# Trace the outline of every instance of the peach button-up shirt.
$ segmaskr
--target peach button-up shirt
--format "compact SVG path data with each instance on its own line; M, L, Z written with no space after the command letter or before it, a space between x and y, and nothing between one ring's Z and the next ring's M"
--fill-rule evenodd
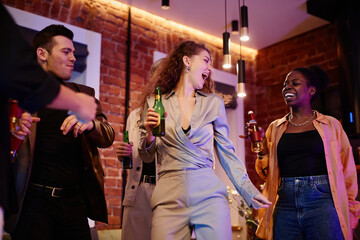
M358 192L357 174L352 151L348 138L339 121L332 117L320 114L316 111L316 118L312 121L315 127L322 139L324 147L328 175L334 204L345 240L353 240L352 231L357 225L360 214L360 202L355 200ZM277 193L280 182L277 153L277 145L282 135L288 127L287 115L282 118L278 119L271 123L266 132L266 138L268 150L268 155L258 157L255 167L260 177L266 181L263 193L273 204L269 209L259 209L259 226L256 235L261 238L266 239L273 239L273 220L272 215L278 198Z

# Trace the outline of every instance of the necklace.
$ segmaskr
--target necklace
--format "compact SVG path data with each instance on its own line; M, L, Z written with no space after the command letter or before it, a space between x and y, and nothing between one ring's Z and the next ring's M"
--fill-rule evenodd
M292 114L291 117L289 115L289 120L288 118L289 123L295 127L301 127L307 124L311 121L312 121L315 116L315 111L313 111L313 113L311 117L307 120L304 122L299 124L293 123L291 119L292 119Z

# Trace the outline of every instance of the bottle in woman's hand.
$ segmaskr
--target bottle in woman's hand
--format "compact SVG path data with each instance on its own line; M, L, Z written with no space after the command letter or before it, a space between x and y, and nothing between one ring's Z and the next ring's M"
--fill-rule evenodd
M159 114L159 116L157 124L153 127L152 132L154 136L164 136L165 134L165 109L162 103L161 98L161 89L158 85L155 90L155 102L153 107L155 111Z
M249 111L248 114L250 117L250 119L248 123L247 122L248 133L250 137L251 143L251 151L255 153L258 153L262 151L263 149L262 137L261 134L262 134L259 128L255 119L255 116L253 111Z

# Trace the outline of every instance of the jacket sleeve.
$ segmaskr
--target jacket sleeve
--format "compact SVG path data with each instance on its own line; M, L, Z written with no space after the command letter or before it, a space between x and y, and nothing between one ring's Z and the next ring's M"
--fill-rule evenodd
M360 202L356 201L355 199L358 193L357 174L356 168L353 155L352 149L346 134L339 123L338 124L337 128L340 129L338 137L340 146L340 156L343 167L343 173L345 181L345 185L347 190L349 209L350 224L353 230L357 224L360 217Z
M265 138L263 140L264 146L266 146L265 152L261 154L257 154L257 158L255 164L255 169L259 176L262 180L266 181L268 175L269 165L269 148L268 144L270 141L272 125L270 125L267 130L265 134Z
M91 142L99 148L106 148L112 145L113 142L115 138L115 134L113 129L110 124L109 124L105 115L102 111L102 109L99 101L96 98L97 107L97 111L95 119L93 120L94 126L93 130L87 131L85 133L87 137L88 137ZM89 95L94 96L94 89L92 89L92 93Z
M218 109L218 117L214 120L213 124L214 130L214 139L215 149L218 156L220 162L229 178L232 182L241 196L243 197L249 207L253 206L252 205L252 198L260 193L257 188L253 185L248 176L244 163L236 156L233 143L229 140L229 128L228 124L224 105L223 100L220 98Z
M3 35L0 39L0 93L2 100L6 98L13 98L19 101L19 106L29 112L33 113L41 109L53 101L58 94L60 89L59 81L58 81L43 70L38 63L34 54L33 50L20 33L17 26L4 6L0 2L0 29Z
M139 130L140 130L140 140L138 149L139 155L142 161L148 163L152 162L155 157L156 147L156 137L155 140L148 146L146 146L146 134L147 132L144 126L144 122L146 118L147 114L147 111L149 107L147 100L141 114Z

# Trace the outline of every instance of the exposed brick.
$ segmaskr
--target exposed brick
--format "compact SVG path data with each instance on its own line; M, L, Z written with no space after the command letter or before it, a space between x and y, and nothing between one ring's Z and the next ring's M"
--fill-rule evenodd
M108 115L108 120L111 122L121 122L119 121L123 122L123 116L119 116L111 115L109 117Z
M117 180L115 178L105 177L104 180L104 185L107 187L116 187L117 185Z
M116 177L120 176L120 170L115 168L108 168L107 171L107 176L110 177Z
M117 167L118 165L118 160L114 159L103 159L105 163L105 167Z
M108 216L108 224L111 225L118 224L119 226L120 222L120 216Z
M114 198L109 198L108 202L108 206L120 206L121 202L121 198L117 197L112 197Z
M116 96L120 94L120 87L116 86L109 86L109 94L113 95L117 95Z
M105 83L111 84L113 85L125 87L125 84L121 84L121 81L117 78L110 76L104 76L103 81Z
M116 216L120 216L121 212L121 207L120 208L119 206L121 206L121 205L121 201L120 200L120 204L117 205L115 205L119 207L115 207L113 207L113 215Z
M59 14L59 21L66 22L67 18L68 20L69 13L69 9L67 8L62 7Z
M119 114L121 111L122 110L120 106L118 105L111 105L110 108L110 112L114 114Z
M121 189L119 188L106 188L105 191L106 195L110 197L115 196L121 196Z
M42 10L41 15L43 15L45 17L49 17L50 9L50 4L47 2L43 2L41 6L43 7L39 8Z

